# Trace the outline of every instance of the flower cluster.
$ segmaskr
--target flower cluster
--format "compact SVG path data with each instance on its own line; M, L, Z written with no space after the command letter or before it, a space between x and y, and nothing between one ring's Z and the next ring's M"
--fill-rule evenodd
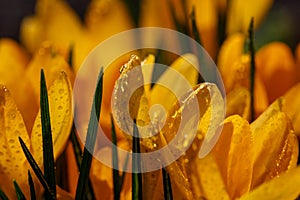
M272 0L254 1L226 0L163 0L159 2L149 0L135 1L107 0L92 0L82 21L65 0L37 0L35 14L24 18L20 27L20 43L8 38L0 38L0 198L5 199L39 198L78 199L82 198L93 199L239 199L247 200L262 199L296 199L300 194L300 170L298 163L300 128L300 109L298 102L300 91L300 44L294 52L287 44L277 41L266 44L255 52L251 47L254 41L252 35L272 5ZM119 57L107 66L100 76L96 93L87 85L79 102L73 96L73 84L88 54L99 44L115 34L138 27L161 27L179 31L193 38L202 45L217 65L224 84L225 95L217 84L202 81L196 68L201 68L200 59L193 53L178 55L153 49L134 50ZM123 150L135 153L149 153L167 147L176 137L185 113L193 110L191 103L196 101L199 120L184 127L185 132L196 131L192 142L187 132L176 146L179 149L186 148L185 152L162 169L141 173L122 173L105 165L95 158L109 154L115 156L110 162L125 169L136 164L133 157L128 164L117 161L128 159L111 145L98 141L94 142L96 147L93 158L87 152L86 144L92 136L92 120L86 110L92 110L91 105L98 106L99 123L107 138ZM49 165L45 160L46 132L44 104L49 108L49 124L52 142L48 147L53 147L53 156L55 167L54 187L49 176ZM148 81L153 78L154 71L145 72L160 62L168 63L168 68L158 76L158 82L176 86L176 90L186 90L180 99L169 89L159 84L150 85ZM128 103L129 114L135 125L128 129L134 132L132 136L125 135L121 125L128 126L125 113L117 109L125 103L124 96L130 94L132 83L142 84L132 95ZM219 131L220 135L211 151L203 159L198 156L200 150L213 136L207 133ZM150 136L137 139L134 134L136 125L141 134L141 128L161 119L165 122L147 130ZM179 84L174 72L181 75L191 87L191 91ZM43 85L40 79L41 69L46 78L48 96L42 92ZM226 114L218 111L222 106L217 99L226 97ZM80 142L76 128L87 132L86 141ZM113 44L110 49L119 49L121 44ZM84 127L75 127L76 120ZM252 16L254 22L247 32ZM95 93L94 101L87 96ZM159 104L159 111L151 110ZM250 46L249 50L245 50L245 46ZM149 35L150 40L157 40ZM88 79L89 74L82 74ZM133 79L131 73L137 76ZM221 123L215 124L221 118ZM172 158L172 152L167 157ZM166 111L164 115L160 111Z

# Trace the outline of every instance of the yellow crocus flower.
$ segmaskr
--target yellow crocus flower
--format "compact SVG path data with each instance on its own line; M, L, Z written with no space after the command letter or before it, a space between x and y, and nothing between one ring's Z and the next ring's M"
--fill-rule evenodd
M294 58L291 51L287 45L279 42L273 42L266 45L257 51L255 58L256 67L255 78L255 85L254 92L256 116L257 117L266 109L268 105L285 93L285 92L299 81L300 77L297 72L299 71L296 66ZM244 87L249 89L250 79L250 60L249 55L243 53L243 49L245 40L245 36L242 34L234 34L228 38L221 47L218 61L218 65L223 79L226 91L229 95L230 91L238 90L235 88ZM234 109L232 106L228 109Z
M39 112L34 122L32 130L30 134L27 131L22 116L17 107L11 94L5 86L1 86L0 91L0 112L1 128L0 141L2 148L0 155L0 174L1 178L0 185L1 189L7 194L9 198L16 198L12 182L15 179L18 183L28 198L29 196L29 192L27 172L30 168L28 163L19 143L18 138L20 136L30 150L34 158L42 170L43 166L42 134L41 121L41 116ZM54 151L54 159L56 160L63 151L68 140L73 118L71 85L65 73L61 72L57 78L53 83L48 90L49 100L49 109L51 118L52 130L52 135ZM41 194L41 186L35 176L33 176L37 194L39 197Z

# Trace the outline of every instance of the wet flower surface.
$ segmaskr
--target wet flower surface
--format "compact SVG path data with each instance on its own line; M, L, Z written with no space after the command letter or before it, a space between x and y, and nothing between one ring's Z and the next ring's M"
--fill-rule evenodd
M246 2L238 0L227 1L193 0L189 1L173 0L151 1L91 0L83 17L79 16L66 0L37 0L33 14L23 18L20 27L19 42L0 37L0 198L21 199L22 195L27 198L46 199L148 199L243 199L247 200L262 199L296 199L300 194L300 171L298 164L300 129L299 120L300 68L300 44L288 44L283 41L261 41L260 28L269 24L264 20L275 1L267 0ZM114 58L105 66L95 57L90 68L102 66L95 90L88 82L99 71L89 71L84 68L98 45L116 37L118 33L141 27L156 27L172 29L187 35L203 45L205 52L200 52L198 47L172 36L162 39L155 34L133 35L124 39L124 43L114 43L102 49L100 57L112 58L113 52L129 45L131 49ZM48 91L49 105L43 102L42 88L41 69L45 75ZM44 161L44 152L49 152L49 143L53 145L53 160ZM171 48L183 50L176 53L154 47L170 43ZM85 89L76 94L75 89L79 78ZM47 114L38 107L49 106L49 125L45 118ZM42 127L51 127L47 140ZM217 71L203 66L217 63ZM205 73L213 74L214 80L206 81ZM23 149L26 145L33 158L28 158L28 153ZM93 122L94 111L99 118ZM49 168L51 161L55 162L55 167ZM248 25L254 16L254 25ZM255 52L250 46L254 42ZM32 185L28 171L32 174ZM24 145L20 145L19 138L23 141ZM148 46L142 49L139 45ZM100 126L96 128L97 121Z

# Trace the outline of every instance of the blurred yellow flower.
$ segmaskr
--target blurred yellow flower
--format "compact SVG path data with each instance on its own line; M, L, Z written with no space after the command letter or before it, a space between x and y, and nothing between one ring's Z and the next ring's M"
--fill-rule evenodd
M298 73L299 70L296 65L295 59L290 49L286 44L278 42L273 42L266 45L257 51L255 58L256 68L254 94L256 117L258 117L267 107L270 104L276 99L283 95L290 88L300 80ZM242 34L233 34L225 41L220 50L218 62L219 69L222 76L226 91L230 97L229 101L232 97L231 92L237 94L241 86L249 90L250 84L250 59L249 55L244 53L245 36ZM249 100L238 99L241 102L245 102L249 103L250 94L247 94L245 97ZM228 108L231 114L233 114L235 109L232 103L232 106ZM235 96L235 101L238 101L237 96ZM244 115L249 119L249 114ZM248 93L245 90L244 93Z

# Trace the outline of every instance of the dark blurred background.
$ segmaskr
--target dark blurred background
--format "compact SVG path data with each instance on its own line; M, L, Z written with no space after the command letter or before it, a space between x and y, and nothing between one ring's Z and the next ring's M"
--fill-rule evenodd
M256 42L257 47L274 40L279 40L284 42L294 48L300 40L300 0L275 0L275 2L272 9L269 13L262 25L256 32ZM0 0L0 37L9 37L19 40L19 26L22 19L25 16L33 14L36 0ZM85 11L90 0L67 0L70 4L83 19Z

